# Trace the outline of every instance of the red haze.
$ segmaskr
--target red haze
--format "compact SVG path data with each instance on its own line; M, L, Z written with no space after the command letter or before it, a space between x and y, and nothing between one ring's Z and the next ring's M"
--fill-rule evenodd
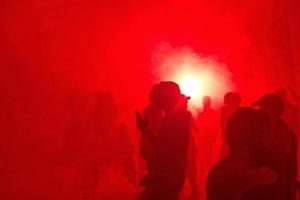
M0 120L1 125L0 150L1 163L0 172L1 182L0 199L63 199L64 169L62 165L65 135L68 128L69 111L67 107L68 98L72 93L81 94L88 97L84 100L88 110L93 110L94 96L97 90L109 91L114 97L118 105L119 115L118 120L129 125L132 137L136 145L136 157L139 153L133 115L134 110L142 110L147 101L150 88L158 80L156 72L159 66L152 60L156 50L162 43L168 43L176 50L187 46L203 58L212 58L226 67L226 74L231 74L229 86L218 92L220 96L231 88L231 80L233 81L234 89L241 93L245 105L268 91L272 91L279 87L286 87L300 95L299 75L300 71L300 28L299 2L295 0L255 0L248 2L231 0L227 1L196 1L166 0L124 1L120 0L104 1L87 0L83 1L33 0L29 1L13 0L3 0L0 4L0 80L1 96L0 100L1 112ZM291 98L295 105L295 100Z

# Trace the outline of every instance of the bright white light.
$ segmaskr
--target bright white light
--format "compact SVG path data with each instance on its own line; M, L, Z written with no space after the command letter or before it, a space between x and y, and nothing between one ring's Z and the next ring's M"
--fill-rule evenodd
M189 102L190 109L194 110L202 107L202 100L203 96L211 96L213 108L219 105L223 102L223 95L227 92L233 90L233 85L230 79L231 75L224 64L219 63L212 58L204 57L197 54L191 49L187 47L176 49L166 45L167 46L162 46L161 51L156 54L155 60L158 67L158 77L162 80L169 80L178 83L183 94L192 98Z
M201 93L201 84L199 80L196 79L198 78L191 76L185 76L187 77L182 77L179 81L178 79L178 83L180 86L182 93L193 98L199 98Z
M193 70L192 71L192 66L188 65L185 65L185 66L178 68L182 70L180 70L176 71L172 79L173 80L179 84L181 91L184 95L192 97L189 103L190 106L199 108L202 104L202 99L204 95L208 95L211 93L209 93L207 88L211 86L211 83L209 77L208 79L209 73L202 71L200 74L199 71Z

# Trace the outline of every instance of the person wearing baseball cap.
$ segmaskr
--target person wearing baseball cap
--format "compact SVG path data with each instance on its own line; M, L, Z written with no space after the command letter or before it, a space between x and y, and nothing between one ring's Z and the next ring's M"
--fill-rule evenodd
M155 167L152 173L142 179L141 183L148 192L138 198L138 199L149 200L178 200L180 192L183 188L186 175L187 165L187 156L191 123L190 122L190 114L188 110L181 107L180 101L183 97L180 90L179 85L174 82L168 81L164 81L158 84L156 100L158 108L164 112L164 116L161 122L157 136L151 134L147 124L141 116L137 117L137 125L143 135L144 134L155 146L156 155L155 162Z
M269 93L264 95L257 101L252 103L252 106L257 106L263 112L267 114L269 118L269 122L270 132L265 142L273 149L277 149L277 150L282 152L289 157L287 165L291 165L291 171L286 172L290 177L289 186L290 190L288 199L296 200L297 182L297 139L295 134L293 131L282 118L284 111L285 106L283 101L281 97L274 93Z

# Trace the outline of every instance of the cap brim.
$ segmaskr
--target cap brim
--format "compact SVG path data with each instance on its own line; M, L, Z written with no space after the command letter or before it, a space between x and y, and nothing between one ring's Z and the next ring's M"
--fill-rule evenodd
M187 96L183 94L180 95L186 100L190 100L192 98L189 96Z

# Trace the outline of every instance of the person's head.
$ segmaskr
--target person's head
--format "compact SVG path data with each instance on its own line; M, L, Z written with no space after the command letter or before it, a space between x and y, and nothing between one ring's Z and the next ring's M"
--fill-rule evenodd
M270 93L263 96L257 101L251 104L254 106L259 106L260 110L272 117L279 117L283 114L284 110L284 103L281 97L280 98L277 94L271 93Z
M158 107L164 110L169 110L176 107L182 95L181 94L180 90L179 85L174 82L168 81L162 81L158 86L158 94L157 99Z
M244 107L239 109L234 113L232 115L229 119L227 124L225 133L228 144L229 145L230 153L238 152L242 149L246 147L250 147L256 144L268 131L268 117L266 114L259 110L248 107Z
M204 109L210 108L211 106L211 97L209 96L204 96L202 100L202 104Z
M227 105L239 106L241 102L241 98L239 94L234 92L229 92L225 94L224 97L224 104Z

